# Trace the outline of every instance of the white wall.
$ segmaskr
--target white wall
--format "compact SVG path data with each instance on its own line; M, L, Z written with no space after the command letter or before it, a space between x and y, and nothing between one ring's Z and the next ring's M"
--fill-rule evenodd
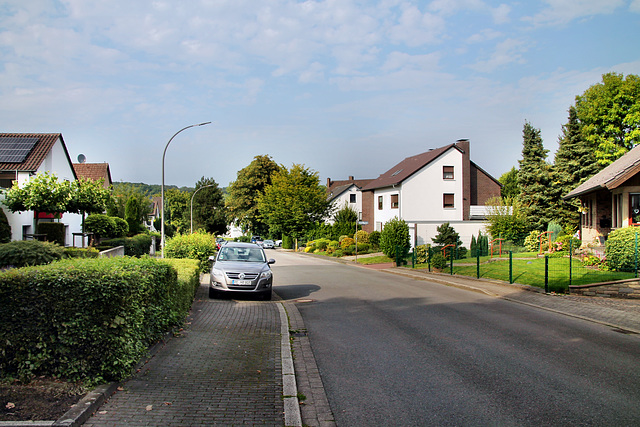
M407 179L402 184L402 197L401 208L403 217L407 222L426 221L461 221L463 217L463 176L462 154L456 148L452 148L438 158ZM454 194L454 208L443 208L443 197L445 193ZM443 180L443 166L454 166L454 180Z
M54 145L37 172L42 173L48 172L56 175L59 180L64 180L75 181L72 166L69 162L60 139ZM7 208L3 207L9 221L12 232L12 240L23 240L23 229L30 234L35 233L34 226L34 211L11 213ZM81 232L82 218L80 214L76 214L64 213L60 221L66 225L66 232L65 245L69 246L73 245L72 233ZM20 172L18 175L18 181L21 186L28 181L31 177L28 172ZM77 238L77 247L82 245L80 238Z
M402 213L403 202L402 191L402 186L401 184L394 187L388 187L374 190L374 201L373 205L374 213L374 220L377 226L374 225L374 230L380 231L379 225L387 222L395 217L403 218ZM398 194L399 208L391 208L391 196L396 194ZM383 210L378 210L378 199L381 195L383 199Z
M487 234L486 227L489 224L485 221L449 221L451 228L452 226L459 235L464 247L470 249L472 235L477 237L479 232L482 231L483 236ZM448 221L444 221L440 222L423 222L417 223L417 245L429 244L434 245L432 240L438 233L436 228ZM415 226L415 223L409 223L410 229ZM413 244L413 239L411 243Z

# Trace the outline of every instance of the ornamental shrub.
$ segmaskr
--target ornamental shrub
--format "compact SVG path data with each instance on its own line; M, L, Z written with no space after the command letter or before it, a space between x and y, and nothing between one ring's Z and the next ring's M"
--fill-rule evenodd
M320 239L315 240L315 244L316 250L321 251L326 251L331 240L329 239L324 238L320 238Z
M340 246L339 242L334 240L333 240L328 243L326 251L327 251L327 254L333 254Z
M357 245L358 254L359 253L367 253L370 249L370 244L368 243L362 243L358 242Z
M364 230L358 230L354 235L354 240L356 240L356 235L357 237L357 242L360 243L370 243L369 240L369 233Z
M410 246L410 239L408 226L405 221L395 217L384 224L383 231L381 232L379 246L383 253L390 258L397 262L396 257L397 252L395 247L401 247L402 249L399 254L402 259L405 259L408 253Z
M208 271L210 267L209 257L215 255L217 247L214 235L206 233L194 233L192 234L178 234L172 238L166 241L165 248L165 256L172 258L178 258L182 259L187 258L198 260L200 264L200 271L204 273Z
M113 238L114 237L126 237L129 231L129 226L127 222L123 219L119 217L111 217L114 222Z
M431 260L431 266L436 269L441 269L439 270L446 268L448 264L448 262L444 255L440 252L437 252L432 255Z
M382 234L378 231L372 231L369 235L369 243L371 244L372 248L373 249L377 249L379 248L380 234Z
M420 245L415 248L416 258L416 263L420 264L424 264L427 263L427 258L428 250L431 248L426 245Z
M338 239L339 242L341 243L343 239L348 238L350 237L346 235L341 235Z
M7 243L11 241L12 234L10 225L8 221L7 217L4 211L4 209L0 208L0 243Z
M635 267L635 254L636 236L638 229L634 227L627 227L615 230L610 233L606 241L606 259L608 264L613 270L620 271L632 271Z
M355 244L355 240L349 237L345 237L340 241L340 245L343 250L348 247L356 245Z
M64 258L98 258L100 252L96 248L90 247L86 248L66 247L64 249Z
M107 238L115 236L116 224L112 217L102 214L93 214L88 216L85 220L85 231L93 233L98 241L102 238Z
M282 239L282 248L285 249L293 249L293 241L291 237L289 236L283 236Z
M106 240L101 243L100 249L109 248L120 246L124 246L126 256L141 257L149 254L152 241L150 234L140 234L132 237L118 238Z
M540 240L539 236L541 232L536 230L530 232L530 234L526 237L524 241L524 245L528 252L538 252L540 249ZM542 250L544 251L549 246L545 244L544 237L543 240L543 245Z
M43 242L36 240L28 240L24 241L14 241L0 245L0 268L33 266L47 264L62 258L64 254L64 247L50 242Z

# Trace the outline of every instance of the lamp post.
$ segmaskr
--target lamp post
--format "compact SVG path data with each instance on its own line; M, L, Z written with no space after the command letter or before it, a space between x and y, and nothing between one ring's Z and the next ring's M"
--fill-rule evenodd
M218 184L208 184L210 185L203 186L195 190L193 194L192 195L190 205L190 232L192 235L193 231L193 201L196 193L200 190L204 188L215 186Z
M165 171L165 158L167 149L169 145L175 137L180 133L185 130L193 127L206 125L212 122L204 122L202 123L187 126L181 129L174 134L167 143L165 147L163 152L162 163L162 173L161 196L161 257L164 258L165 234L164 211L164 193Z

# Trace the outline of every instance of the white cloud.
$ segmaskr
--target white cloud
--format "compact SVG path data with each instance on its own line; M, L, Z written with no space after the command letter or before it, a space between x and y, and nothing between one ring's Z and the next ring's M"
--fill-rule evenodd
M445 23L442 17L427 12L423 14L416 6L409 6L404 8L401 15L398 20L398 23L390 28L389 33L391 40L396 43L403 43L409 46L418 46L437 42L442 35L445 29Z
M523 63L524 61L523 55L527 48L526 43L520 40L510 38L503 41L497 45L492 55L487 60L479 61L469 67L475 70L488 73L511 63Z
M493 29L484 29L477 33L469 37L466 42L471 44L480 43L498 38L503 36L503 33Z
M632 0L629 6L629 10L632 12L636 13L640 13L640 0Z
M548 6L540 12L532 17L526 19L531 21L536 25L563 25L577 19L587 17L604 14L611 14L618 8L625 4L625 0L543 0Z
M492 10L493 19L496 24L504 24L510 21L511 6L505 4L501 4L496 8Z

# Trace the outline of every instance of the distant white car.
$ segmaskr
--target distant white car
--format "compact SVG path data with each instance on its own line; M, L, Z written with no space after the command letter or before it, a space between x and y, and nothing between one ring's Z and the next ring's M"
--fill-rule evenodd
M282 246L282 240L276 240L275 242L275 246L280 247Z
M275 245L274 241L272 240L264 240L262 243L262 247L266 249L273 249Z

